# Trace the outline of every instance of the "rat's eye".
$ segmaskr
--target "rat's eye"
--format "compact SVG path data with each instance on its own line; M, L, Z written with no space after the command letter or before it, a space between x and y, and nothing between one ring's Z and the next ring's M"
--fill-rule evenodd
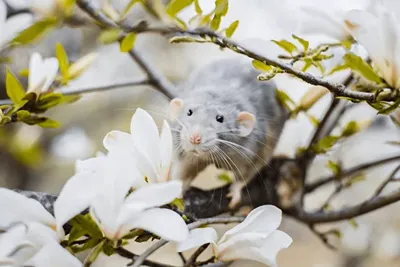
M188 116L190 116L194 113L193 112L190 108L187 113Z
M224 117L220 115L217 115L216 118L217 121L221 123L223 123Z

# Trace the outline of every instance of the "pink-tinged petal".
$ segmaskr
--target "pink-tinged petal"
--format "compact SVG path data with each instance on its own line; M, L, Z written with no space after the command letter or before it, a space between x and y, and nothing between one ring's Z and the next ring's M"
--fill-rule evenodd
M29 65L28 89L27 92L34 92L38 94L41 92L41 89L43 85L46 81L46 74L44 73L43 62L42 56L38 53L36 52L31 55Z
M140 215L134 217L136 218L130 222L127 222L126 226L130 225L130 229L142 229L150 232L155 234L160 237L170 241L178 242L182 242L188 238L189 231L187 226L185 222L180 215L168 209L155 208L140 213Z
M160 167L160 177L161 181L167 181L169 178L169 174L171 166L172 161L173 149L173 141L170 127L167 121L164 121L164 122L160 138L160 154L161 158Z
M157 207L168 204L181 195L182 191L182 181L170 181L170 182L150 184L146 186L139 188L134 191L126 198L124 206L124 210L140 211L148 208Z
M159 162L160 156L159 152L160 142L160 138L157 126L153 119L149 113L142 109L138 108L134 114L131 120L131 124L130 128L133 142L135 146L142 154L146 156L149 161L155 168Z
M103 142L104 147L109 151L113 150L124 151L131 151L131 149L130 149L133 145L131 135L127 133L120 131L115 130L110 132L104 137Z
M251 211L248 215L244 221L225 233L219 242L220 243L227 241L230 238L235 235L238 235L244 233L258 233L267 235L271 233L278 228L281 222L282 216L282 211L278 208L274 206L270 205L265 205L257 208Z
M78 259L65 249L56 243L51 244L49 243L44 246L41 250L24 265L29 266L52 267L79 267L83 266L81 262Z
M54 204L54 211L57 223L57 229L61 230L64 224L74 217L79 214L87 208L88 208L93 198L97 195L99 188L99 182L97 178L93 173L87 172L79 172L70 178L66 183L60 192L59 196Z
M5 229L16 223L20 223L39 222L51 226L55 226L55 218L37 201L33 199L30 199L20 194L8 189L0 188L0 229Z
M59 63L57 59L55 58L47 58L49 59L45 59L42 66L43 66L45 74L46 79L41 89L42 94L43 93L49 90L50 87L53 83L57 75L59 67Z
M187 239L177 244L177 252L181 252L195 248L197 248L205 244L209 243L213 244L217 241L218 235L217 237L217 233L214 228L208 227L204 228L200 228L191 230Z

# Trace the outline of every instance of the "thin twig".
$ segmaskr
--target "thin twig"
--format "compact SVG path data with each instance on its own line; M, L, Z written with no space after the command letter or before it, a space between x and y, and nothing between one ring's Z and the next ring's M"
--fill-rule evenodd
M195 264L197 260L198 257L208 248L209 244L208 243L199 247L191 256L185 264L184 267L189 267Z
M131 259L138 258L139 256L133 253L122 247L120 247L116 249L115 252L122 257L129 259ZM146 265L146 266L153 267L176 267L176 266L164 264L156 263L152 261L146 260L142 263Z
M320 211L324 211L330 204L335 197L341 192L344 187L342 183L339 183L335 188L335 189L327 199L324 204L323 204L319 210Z
M137 258L132 259L132 262L127 265L128 266L138 267L142 265L149 256L151 255L156 251L168 243L168 241L164 239L161 239L155 243Z
M316 229L314 225L309 225L309 229L326 245L329 249L333 250L337 250L337 248L330 243L328 237L329 235L333 235L335 234L335 230L331 230L326 232L320 232Z
M395 176L400 170L400 165L396 167L389 176L378 188L375 193L373 197L375 197L379 196L390 182L395 181Z
M347 170L342 171L341 176L342 177L346 177L363 170L367 169L388 163L394 161L400 160L400 155L396 155L398 156L394 156L367 163L361 164ZM326 184L341 178L334 175L323 178L321 178L316 181L305 186L305 192L310 193L316 189Z

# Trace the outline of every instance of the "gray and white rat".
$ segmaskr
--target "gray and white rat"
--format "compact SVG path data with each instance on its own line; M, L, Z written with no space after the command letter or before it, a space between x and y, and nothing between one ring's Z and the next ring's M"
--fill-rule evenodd
M234 207L241 199L241 191L248 181L257 174L260 168L268 163L271 157L284 123L285 110L278 102L275 96L276 84L272 81L260 81L256 78L260 73L252 67L249 62L234 58L219 60L205 66L194 72L178 87L179 97L170 100L170 114L172 121L173 136L175 149L175 160L171 172L172 178L183 180L186 188L196 176L210 164L215 164L217 168L222 168L233 172L235 180L232 184L230 193L231 201L230 206Z

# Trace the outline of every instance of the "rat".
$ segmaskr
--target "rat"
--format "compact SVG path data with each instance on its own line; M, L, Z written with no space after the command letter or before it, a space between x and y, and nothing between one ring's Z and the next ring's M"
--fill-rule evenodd
M267 165L272 155L285 121L286 112L275 96L276 85L274 81L261 81L256 78L260 73L247 61L229 58L230 59L220 59L204 66L195 71L182 83L178 87L178 96L170 101L169 108L174 146L175 150L174 161L171 172L172 178L182 180L186 190L194 178L210 164L214 164L217 168L221 168L232 172L234 176L230 189L229 197L231 198L230 207L234 207L240 202L242 189L259 171L263 166Z

